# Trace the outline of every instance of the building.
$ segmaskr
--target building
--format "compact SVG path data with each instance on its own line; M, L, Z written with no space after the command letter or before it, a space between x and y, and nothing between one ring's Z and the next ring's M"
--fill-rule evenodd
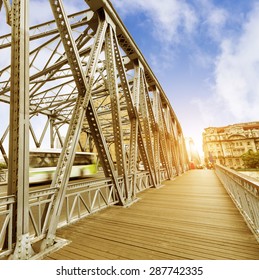
M241 157L242 155L250 150L255 151L253 152L259 151L259 122L250 122L248 123L242 123L230 125L223 127L209 127L204 129L203 136L203 148L205 160L205 164L216 164L214 163L222 164L228 167L236 169L239 168L243 168L244 164Z

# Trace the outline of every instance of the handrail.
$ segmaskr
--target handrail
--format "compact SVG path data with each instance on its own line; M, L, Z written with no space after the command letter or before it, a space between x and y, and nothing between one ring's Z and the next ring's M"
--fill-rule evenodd
M234 202L236 206L244 218L249 227L254 234L259 243L259 180L253 178L237 172L231 169L221 165L216 164L215 169L216 173L226 190Z

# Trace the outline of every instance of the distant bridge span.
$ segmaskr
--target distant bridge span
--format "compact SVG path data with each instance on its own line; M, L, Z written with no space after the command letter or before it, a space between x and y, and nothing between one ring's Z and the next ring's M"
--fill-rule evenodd
M163 180L172 178L188 170L188 163L182 130L179 122L164 91L118 15L109 1L101 0L82 1L82 9L71 15L66 9L67 1L52 0L45 2L50 8L50 21L33 26L28 26L30 1L8 0L0 0L0 8L6 12L6 34L0 34L0 106L10 114L10 120L5 127L1 127L0 150L8 166L8 195L1 198L0 256L10 256L14 259L28 259L37 253L33 245L36 241L40 243L38 253L47 250L57 243L56 232L66 196L69 177L76 150L97 151L105 178L102 187L95 182L86 188L92 188L88 195L89 205L80 196L76 197L89 211L94 208L98 197L108 206L110 202L125 206L135 201L137 192L150 187L158 187ZM47 146L52 149L57 145L63 148L50 189L37 193L29 192L29 147L41 148ZM144 171L139 173L138 167L141 161ZM38 206L36 215L32 210L32 205ZM34 229L33 235L30 228Z

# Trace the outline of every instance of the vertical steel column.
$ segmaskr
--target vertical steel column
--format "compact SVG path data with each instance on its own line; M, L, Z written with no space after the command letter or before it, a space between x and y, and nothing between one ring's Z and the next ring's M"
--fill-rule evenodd
M140 120L139 112L140 102L141 82L141 78L143 67L139 60L134 60L134 72L133 95L133 104L135 113L133 118L131 122L131 126L130 149L130 160L129 167L136 176L136 167L138 155L137 153L139 152L145 168L147 170L150 172L151 183L155 188L156 184L155 177L152 170L148 152L145 146L142 131Z
M10 105L10 127L9 150L8 185L8 195L16 195L16 202L13 221L14 221L14 233L16 233L16 246L13 254L10 258L17 259L29 259L33 252L30 241L29 234L29 171L29 84L29 28L28 24L29 16L29 1L14 0L12 3L12 29L11 58L11 82Z
M109 25L107 29L105 40L105 50L106 64L107 78L108 90L110 95L113 129L116 159L117 169L118 176L123 176L125 189L126 199L129 200L130 198L128 177L126 164L124 144L123 141L123 135L121 118L120 113L120 103L117 82L117 73L115 56L113 34L113 29L115 29L114 25L112 29L112 22L109 22Z
M167 104L163 109L163 114L165 133L166 143L168 159L168 164L169 162L171 176L172 176L173 164L174 163L175 165L174 158L174 145L172 145L174 139L172 134L171 125L172 121L170 113L170 110Z
M53 118L49 116L49 120L50 130L49 128L50 132L50 147L53 148L54 148L54 127L53 123L54 125L54 120Z
M135 109L135 111L134 118L131 118L130 137L129 159L129 174L133 174L133 195L135 198L136 194L136 177L137 170L138 148L138 132L139 134L138 128L139 126L138 119L135 114L138 114L139 108L139 98L140 78L139 80L140 73L140 69L138 64L134 63L134 70L133 91L132 93L133 97L133 105Z
M176 134L171 133L169 137L170 137L170 149L171 153L172 165L173 166L175 167L176 175L179 175L181 173L179 168L180 164L178 158L178 143L177 136L174 135Z
M133 89L133 97L129 86L123 60L119 48L119 44L117 38L114 33L114 48L116 64L119 78L120 78L120 84L126 101L128 114L130 122L130 143L128 169L128 174L133 176L131 185L129 183L128 195L128 199L134 200L136 197L136 176L137 168L136 170L137 162L137 154L138 148L137 144L138 126L138 120L137 118L139 103L135 98L135 89ZM138 92L137 95L138 97Z
M182 168L182 172L185 172L187 168L186 166L187 164L187 153L185 152L186 150L184 137L181 131L179 134L179 149L180 163Z
M172 163L169 158L170 154L168 153L167 142L167 129L165 121L164 116L162 105L160 102L160 105L158 109L159 119L159 125L160 143L160 152L163 166L166 168L167 173L169 180L172 176L172 164L170 164L170 162Z
M153 149L153 156L152 160L153 162L153 166L155 177L157 181L157 185L160 185L160 179L158 176L159 165L157 164L159 160L160 155L159 154L159 140L158 125L155 118L154 107L151 102L147 82L146 84L146 80L144 77L144 88L145 98L148 115L148 119L150 124L149 127L151 127L150 136L152 131L153 137L152 147Z
M160 169L160 151L159 138L160 140L159 133L159 115L160 97L159 92L157 88L154 88L153 93L153 104L154 120L155 124L154 125L154 151L155 165L155 169L157 174L158 184L161 184Z
M175 166L177 174L177 175L181 174L180 162L179 155L179 150L178 133L177 124L175 120L174 120L172 124L172 128L173 126L174 128L173 132L174 131L172 143L173 143L172 152Z
M157 186L157 179L155 170L154 157L153 146L151 133L150 126L151 117L149 113L147 102L147 96L146 98L147 92L147 88L146 86L144 72L142 68L140 71L140 110L143 120L143 129L145 140L146 147L149 159L150 165L149 170L150 168L150 172L153 174L155 181L155 186Z

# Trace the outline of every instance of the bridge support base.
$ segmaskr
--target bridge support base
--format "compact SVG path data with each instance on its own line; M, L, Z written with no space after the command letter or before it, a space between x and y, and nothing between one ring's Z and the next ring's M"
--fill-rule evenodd
M116 207L116 208L118 207L127 208L131 206L133 204L139 201L141 199L136 197L131 199L125 200L125 204L123 205L116 204L109 207Z
M129 207L133 204L139 201L141 199L139 198L135 197L131 199L125 201L125 205L123 206L124 208Z
M46 256L49 254L54 252L71 243L71 241L65 239L59 238L55 238L55 241L53 245L45 248L44 250L40 251L36 254L29 259L31 260L41 260ZM39 243L39 247L40 249L41 248L40 244Z
M14 260L27 260L31 258L35 253L33 249L32 250L31 241L29 235L30 234L25 234L18 237L15 249L14 248L14 252L9 258L9 259Z

